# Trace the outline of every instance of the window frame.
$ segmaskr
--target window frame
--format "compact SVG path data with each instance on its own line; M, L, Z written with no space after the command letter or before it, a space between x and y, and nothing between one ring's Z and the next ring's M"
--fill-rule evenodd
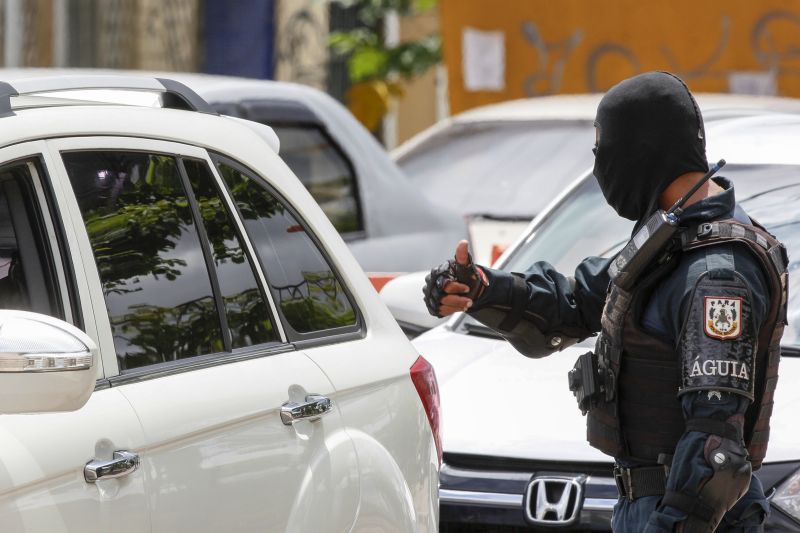
M286 337L266 279L238 212L207 150L196 146L157 139L117 136L86 136L45 140L54 173L60 174L66 208L76 229L77 253L87 280L89 296L86 298L96 326L97 334L94 339L99 347L104 374L98 377L96 390L235 362L293 351L297 349ZM94 255L78 204L61 155L70 152L100 152L105 151L136 152L173 157L178 164L184 189L189 185L182 180L186 178L181 160L186 159L202 160L210 169L217 187L235 222L237 233L251 262L259 289L269 305L273 322L279 337L276 341L228 351L200 355L173 361L168 361L120 371L116 356L102 285ZM204 254L210 254L209 243L201 236L201 245ZM215 287L215 305L220 313L225 311L219 308ZM194 193L190 187L186 192L188 197L194 198ZM204 222L200 219L195 221L200 227ZM209 272L209 276L216 276L216 270ZM193 211L192 216L196 219L198 215Z
M229 156L209 150L209 154L214 164L214 172L219 175L218 164L225 164L244 174L248 178L253 179L269 193L277 199L297 221L321 255L341 286L345 296L353 309L356 319L354 325L303 333L296 331L287 320L281 308L276 304L276 311L281 321L288 340L299 348L305 348L338 343L364 338L366 334L366 322L354 296L344 277L340 273L331 259L328 249L323 245L322 241L312 229L295 205L276 189L264 176ZM261 259L253 247L257 260L263 270L271 300L276 302L276 296L269 281L269 274L261 263ZM237 220L244 221L237 204L233 201ZM221 182L230 198L230 192L220 175ZM252 243L249 233L246 240Z
M221 177L214 166L208 159L194 159L205 164L209 170L214 190L225 205L226 212L233 222L235 232L252 272L259 294L269 308L275 332L278 338L276 341L255 344L254 346L267 345L278 343L286 343L287 339L277 314L277 308L272 305L272 296L269 292L267 279L265 278L255 250L250 241L234 202ZM188 192L187 195L192 213L198 224L198 234L200 238L204 256L209 272L213 272L212 279L212 287L222 329L223 342L227 352L251 348L247 347L234 348L227 316L225 299L221 289L218 270L213 255L212 247L199 206L196 192L193 187L184 161L193 158L178 156L178 166L184 188Z
M36 229L31 230L38 234L35 238L41 242L43 255L40 259L42 263L42 274L52 282L55 293L52 298L61 316L55 318L63 320L82 329L82 315L79 311L79 306L75 306L75 293L71 265L68 259L68 250L60 217L57 217L57 205L53 200L52 187L48 179L42 179L48 174L41 154L32 154L0 162L0 168L16 166L27 166L28 176L22 194L32 193L31 201L35 211L31 215L35 217Z
M362 199L359 175L354 164L344 149L330 133L325 125L321 123L298 121L281 121L261 122L275 129L282 127L291 127L309 129L318 131L329 143L333 149L344 161L350 172L353 177L353 197L356 203L358 224L361 229L345 233L337 231L342 238L347 242L354 241L367 238L368 232ZM309 189L303 184L307 191ZM314 199L319 203L315 197Z

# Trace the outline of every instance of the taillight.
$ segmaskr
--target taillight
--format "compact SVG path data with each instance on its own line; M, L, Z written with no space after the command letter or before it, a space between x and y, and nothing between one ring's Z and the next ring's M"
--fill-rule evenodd
M420 397L431 427L437 451L439 465L441 466L443 454L440 432L441 427L440 410L440 401L438 387L434 369L427 360L420 356L412 366L410 370L411 378Z

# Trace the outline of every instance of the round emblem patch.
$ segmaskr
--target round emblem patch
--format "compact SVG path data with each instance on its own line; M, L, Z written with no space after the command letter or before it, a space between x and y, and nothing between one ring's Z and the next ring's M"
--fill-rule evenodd
M741 320L742 298L734 297L727 297L705 296L705 309L704 330L707 336L717 339L724 340L735 339L741 335Z

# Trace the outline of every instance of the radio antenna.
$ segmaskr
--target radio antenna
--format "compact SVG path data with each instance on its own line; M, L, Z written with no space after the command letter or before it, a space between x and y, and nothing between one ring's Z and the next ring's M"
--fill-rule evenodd
M683 206L694 193L727 163L724 159L720 159L703 177L670 208L667 212L667 214L672 214L679 215Z

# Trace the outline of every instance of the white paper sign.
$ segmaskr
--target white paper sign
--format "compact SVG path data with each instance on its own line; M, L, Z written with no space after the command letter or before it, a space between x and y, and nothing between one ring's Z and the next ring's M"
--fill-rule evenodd
M734 72L729 74L729 92L736 94L772 96L777 95L777 81L774 72Z
M504 33L500 31L483 31L465 27L462 34L462 53L464 85L467 91L503 91L505 87L505 54Z

